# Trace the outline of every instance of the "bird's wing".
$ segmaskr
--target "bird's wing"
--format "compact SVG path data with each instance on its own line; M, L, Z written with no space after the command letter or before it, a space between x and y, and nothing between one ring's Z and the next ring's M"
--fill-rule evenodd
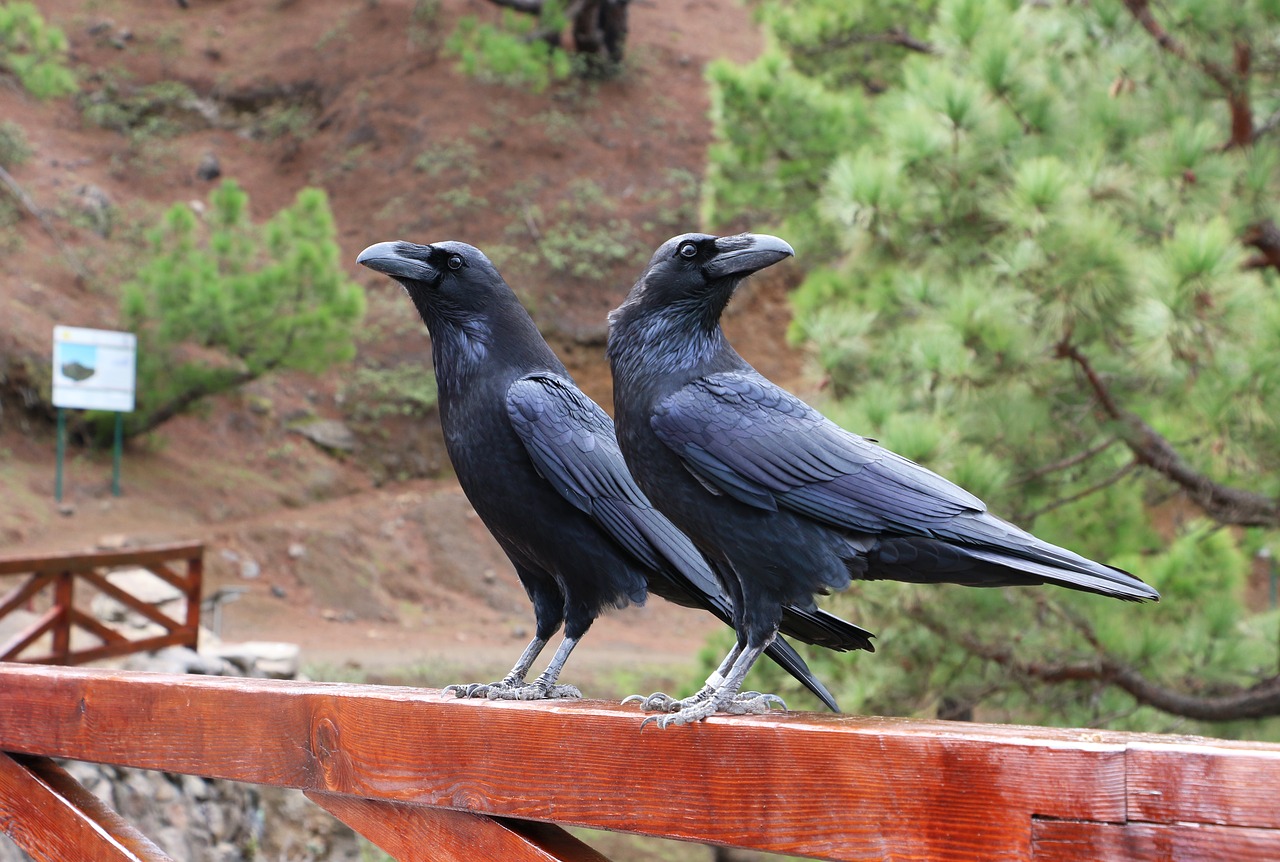
M659 401L651 420L652 429L705 485L748 504L771 511L785 507L827 524L859 531L925 533L944 526L959 513L986 511L981 500L936 474L864 438L843 430L806 404L754 372L725 372L700 378Z
M700 554L684 534L654 508L636 484L626 466L616 440L613 423L606 413L566 378L547 373L525 375L513 383L507 393L508 414L514 430L523 443L537 470L567 501L591 517L614 540L647 567L670 578L672 568L687 579L704 601L722 594L722 589Z

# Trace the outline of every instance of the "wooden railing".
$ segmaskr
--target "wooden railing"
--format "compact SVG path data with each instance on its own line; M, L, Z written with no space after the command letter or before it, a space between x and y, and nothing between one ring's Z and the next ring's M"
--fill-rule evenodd
M27 576L0 599L0 620L31 603L42 594L52 594L48 607L28 625L0 645L0 661L18 661L65 665L76 664L174 645L196 647L199 627L202 583L203 544L183 543L117 551L63 554L38 557L0 557L0 585L10 576ZM162 634L133 639L106 625L76 605L76 581L87 584L164 629ZM108 570L127 566L144 568L180 591L186 599L183 619L174 618L114 585L107 577ZM72 630L76 628L94 637L98 645L73 649ZM48 653L36 655L30 649L48 632L51 642ZM182 572L173 567L174 562L182 566Z
M377 686L197 677L0 664L0 753L0 814L0 827L38 860L164 860L156 847L82 790L47 757L60 757L299 789L399 860L601 860L601 856L559 827L573 825L839 860L1280 860L1280 746L1196 738L1026 727L803 714L742 718L717 717L693 727L641 730L638 710L602 702L514 703L445 699L437 691Z

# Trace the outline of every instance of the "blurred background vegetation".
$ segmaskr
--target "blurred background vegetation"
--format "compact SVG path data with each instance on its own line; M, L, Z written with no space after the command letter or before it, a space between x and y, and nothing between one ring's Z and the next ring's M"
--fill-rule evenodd
M810 649L806 654L848 711L1278 737L1280 709L1280 619L1273 592L1280 486L1280 305L1277 301L1277 147L1280 2L1096 0L1087 4L977 0L906 2L794 0L756 6L771 45L750 65L719 63L710 70L717 140L711 149L706 204L711 224L744 217L793 241L806 274L794 297L793 339L808 348L825 385L824 409L839 422L939 471L978 494L996 512L1058 543L1133 572L1162 591L1161 605L1138 607L1049 589L992 591L883 584L858 585L829 604L880 634L881 654L845 657ZM775 672L762 685L785 690L789 681Z

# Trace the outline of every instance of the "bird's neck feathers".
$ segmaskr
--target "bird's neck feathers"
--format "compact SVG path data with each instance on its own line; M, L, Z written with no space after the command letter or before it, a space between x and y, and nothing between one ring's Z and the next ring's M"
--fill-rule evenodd
M549 348L525 309L513 296L510 303L496 304L481 314L465 309L454 308L438 303L417 303L431 336L433 359L442 398L465 391L482 379L495 381L541 369L569 376L563 365Z
M744 363L728 343L720 324L720 315L733 291L727 291L722 299L718 297L678 301L659 306L646 304L643 286L639 285L622 305L610 314L610 333L608 353L615 375L625 378L651 379L657 374L676 377L686 382L709 373L732 369Z

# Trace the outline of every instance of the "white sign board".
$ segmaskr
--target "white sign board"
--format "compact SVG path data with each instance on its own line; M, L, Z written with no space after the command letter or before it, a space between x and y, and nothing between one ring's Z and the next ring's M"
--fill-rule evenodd
M52 398L55 407L127 412L134 411L136 367L136 336L132 333L100 330L56 325L53 336L53 375Z

